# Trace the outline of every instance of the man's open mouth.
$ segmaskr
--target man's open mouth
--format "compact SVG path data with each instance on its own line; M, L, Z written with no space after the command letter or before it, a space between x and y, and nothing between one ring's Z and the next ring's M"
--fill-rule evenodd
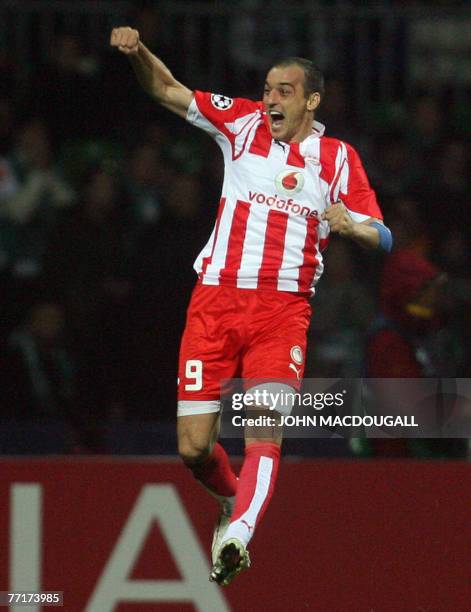
M281 127L283 123L285 117L284 116L280 111L270 110L268 113L273 128L277 129Z

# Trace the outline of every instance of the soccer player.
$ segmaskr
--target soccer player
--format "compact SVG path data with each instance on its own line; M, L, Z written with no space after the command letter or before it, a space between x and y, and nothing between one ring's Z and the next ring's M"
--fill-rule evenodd
M179 369L178 436L180 456L199 481L221 504L221 512L214 534L212 550L213 567L209 578L224 586L249 565L248 544L272 496L280 460L281 428L275 426L267 431L246 430L244 462L238 479L232 470L226 452L217 441L220 418L220 380L236 377L290 382L287 389L298 388L304 371L306 336L311 311L309 301L323 269L322 252L332 231L365 247L391 249L391 234L381 221L382 215L356 151L349 144L323 136L324 127L313 119L323 94L323 76L308 59L290 58L275 64L268 72L261 102L190 90L175 79L169 69L140 40L138 31L124 26L111 32L111 45L127 55L142 87L160 104L205 131L216 140L224 155L225 175L214 231L194 264L199 277L188 309L186 326L181 343ZM281 414L289 414L289 406L276 406Z

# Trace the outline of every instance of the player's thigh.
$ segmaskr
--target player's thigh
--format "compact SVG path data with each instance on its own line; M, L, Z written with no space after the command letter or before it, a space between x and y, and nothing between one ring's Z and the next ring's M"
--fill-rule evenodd
M275 305L272 313L268 312L267 319L253 335L245 353L242 364L242 375L245 381L245 385L257 384L257 380L264 381L278 381L296 389L300 387L304 372L308 328L310 319L311 309L308 301L302 298L282 296Z
M220 411L221 382L233 378L238 370L241 344L237 318L233 316L228 316L229 306L224 303L224 296L219 287L207 287L195 293L196 299L192 299L180 348L178 394L178 417L211 413Z
M266 321L261 316L259 328L253 335L246 351L242 365L242 374L246 391L264 398L264 405L258 407L258 414L267 415L268 419L262 419L264 425L246 428L245 435L247 443L252 443L256 439L265 439L277 443L281 442L282 429L279 425L281 415L286 416L290 414L295 403L296 392L300 389L305 366L305 355L307 340L307 331L309 324L311 309L308 301L302 297L290 295L275 296L266 303Z

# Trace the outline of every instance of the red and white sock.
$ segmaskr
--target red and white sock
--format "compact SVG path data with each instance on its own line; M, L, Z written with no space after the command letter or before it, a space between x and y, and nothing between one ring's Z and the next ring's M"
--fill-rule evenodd
M236 495L237 485L237 478L230 465L229 458L225 450L219 443L215 443L210 457L203 463L189 466L193 474L210 493L220 501L224 498L232 497Z
M264 514L273 493L278 471L280 456L280 447L274 443L269 442L252 444L245 448L245 458L239 478L235 503L230 524L223 538L223 542L236 537L246 546L252 537L255 529Z

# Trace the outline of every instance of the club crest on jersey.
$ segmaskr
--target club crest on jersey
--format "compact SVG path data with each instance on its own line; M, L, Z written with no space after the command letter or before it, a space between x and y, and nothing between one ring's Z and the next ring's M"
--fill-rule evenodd
M299 172L287 171L282 171L276 176L275 180L275 184L278 190L284 193L289 195L294 194L299 192L303 189L304 185L304 178L303 174Z
M300 346L296 345L291 348L290 353L291 358L296 364L301 365L303 362L303 352Z
M233 104L233 99L219 94L212 94L211 97L211 101L214 107L220 110L226 110L230 108Z

